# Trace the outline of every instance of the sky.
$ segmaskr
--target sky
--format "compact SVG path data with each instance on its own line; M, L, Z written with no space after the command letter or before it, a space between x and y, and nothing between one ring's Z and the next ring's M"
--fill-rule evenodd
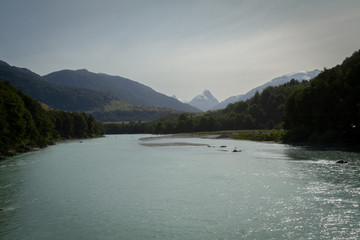
M242 94L279 76L294 72L334 67L360 48L360 0L180 0L0 0L0 59L12 65L27 68L36 73L42 75L65 69L86 69L92 72L122 76L139 82L169 96L174 95L183 100L190 100L207 88L217 99L223 100L230 96Z

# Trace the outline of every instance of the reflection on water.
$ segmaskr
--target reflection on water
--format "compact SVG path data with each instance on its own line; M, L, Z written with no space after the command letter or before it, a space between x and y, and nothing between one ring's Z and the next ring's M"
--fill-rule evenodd
M117 135L104 138L63 143L35 153L28 153L0 162L0 239L358 239L360 235L360 202L359 153L336 151L325 151L284 145L242 141L183 138L153 138L143 142L138 135ZM339 160L346 160L348 164L335 164ZM236 153L231 152L236 148L243 151Z
M305 204L304 208L310 209L309 214L311 219L317 220L312 223L319 232L316 236L324 239L328 238L355 239L359 238L360 228L358 221L360 217L359 205L360 201L360 170L359 153L333 150L323 150L307 148L294 147L286 149L287 155L294 160L292 163L293 168L300 180L305 182L306 186L300 189L298 195L302 197L301 201ZM340 160L347 162L346 164L336 164Z

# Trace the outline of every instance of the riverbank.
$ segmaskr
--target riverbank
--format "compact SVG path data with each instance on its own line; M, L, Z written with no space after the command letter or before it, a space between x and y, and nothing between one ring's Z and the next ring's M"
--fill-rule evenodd
M166 135L156 135L151 137L139 138L143 142L159 139L187 138L191 138L214 139L218 139L247 140L251 141L272 142L282 142L282 136L287 132L284 130L231 130L227 131L221 131L205 132L183 133L178 133ZM147 145L145 142L141 145Z
M50 142L45 144L39 145L33 145L35 144L27 145L22 145L15 148L8 149L7 151L0 154L0 161L7 159L8 157L12 157L22 153L33 152L38 151L47 147L48 146L57 144L54 142Z
M357 145L350 145L343 143L322 143L300 142L286 142L282 140L282 136L286 135L286 130L230 130L228 131L198 132L192 133L180 133L164 135L154 135L150 137L140 138L139 144L144 146L151 147L178 146L212 146L209 144L201 144L188 142L186 139L196 138L207 139L216 139L239 140L273 143L281 143L289 146L298 147L314 151L337 151L360 152L360 147ZM180 139L184 137L184 142L174 142L170 140L172 139ZM157 143L156 140L163 140L166 142ZM166 139L169 139L168 143ZM155 140L155 143L151 142Z
M284 138L288 131L286 130L230 130L226 131L201 132L193 133L186 133L176 134L173 136L180 137L193 137L213 139L228 139L245 140L263 142L270 142L283 143L295 146L300 146L318 149L335 150L333 149L342 150L356 152L360 152L360 147L358 143L347 143L349 142L339 140L335 142L316 142L294 141L285 141Z
M9 150L4 154L0 154L0 161L6 160L8 157L12 157L22 153L35 152L45 148L49 146L55 145L58 143L66 142L71 141L81 141L86 139L99 138L104 137L104 135L101 135L97 136L93 136L85 138L77 138L61 139L57 139L49 142L40 146L41 145L23 145L15 149L11 149Z
M226 138L240 140L262 141L275 142L282 142L283 138L283 137L286 133L286 130L231 130L227 131L222 131L206 132L190 133L194 136L200 137L203 138L218 138L216 139Z

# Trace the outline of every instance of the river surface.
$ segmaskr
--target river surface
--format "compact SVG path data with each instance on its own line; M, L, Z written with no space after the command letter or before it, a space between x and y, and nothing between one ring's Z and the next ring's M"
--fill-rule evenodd
M360 153L331 150L325 151L279 144L244 141L189 138L155 138L141 139L152 135L111 135L103 138L64 142L36 152L22 154L0 162L0 240L28 239L33 240L52 239L124 239L128 240L155 239L342 239L360 239ZM346 160L348 164L335 164L339 160ZM231 152L236 148L242 152Z

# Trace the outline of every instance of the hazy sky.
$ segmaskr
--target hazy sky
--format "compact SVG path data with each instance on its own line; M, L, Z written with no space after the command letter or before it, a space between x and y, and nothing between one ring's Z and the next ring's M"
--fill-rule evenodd
M334 66L360 48L360 0L206 0L30 0L0 0L0 59L16 66L25 67L41 75L64 69L76 69L85 68L93 72L99 72L126 77L149 86L160 92L188 100L208 88L220 100L243 93L268 81L275 77L293 72Z

